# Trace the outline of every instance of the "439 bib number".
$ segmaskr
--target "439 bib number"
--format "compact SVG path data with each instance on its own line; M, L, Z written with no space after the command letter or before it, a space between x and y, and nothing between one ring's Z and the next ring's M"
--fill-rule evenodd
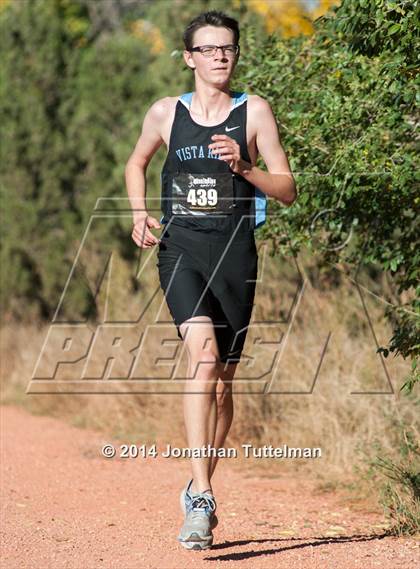
M188 204L190 204L190 207L212 207L217 205L218 199L217 190L214 188L205 189L205 188L192 188L188 191L187 200Z
M191 173L179 173L172 178L172 214L177 215L202 215L218 213L230 214L235 206L234 201L234 190L233 175L229 173L195 174Z

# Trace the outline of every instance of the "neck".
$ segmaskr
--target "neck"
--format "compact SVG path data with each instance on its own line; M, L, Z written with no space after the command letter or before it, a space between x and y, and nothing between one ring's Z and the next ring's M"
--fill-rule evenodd
M229 112L232 106L231 95L231 91L228 84L220 88L209 85L196 81L196 89L193 94L190 109L191 114L201 118L201 119L211 121Z

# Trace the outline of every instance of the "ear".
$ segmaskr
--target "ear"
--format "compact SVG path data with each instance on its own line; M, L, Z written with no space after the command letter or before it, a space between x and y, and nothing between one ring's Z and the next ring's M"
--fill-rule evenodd
M193 70L195 69L195 66L193 64L193 60L192 55L189 51L185 50L184 50L183 54L184 58L184 60L189 68Z

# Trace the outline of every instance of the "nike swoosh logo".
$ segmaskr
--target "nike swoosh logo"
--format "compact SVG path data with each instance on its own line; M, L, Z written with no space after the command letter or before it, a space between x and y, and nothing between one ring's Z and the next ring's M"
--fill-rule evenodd
M240 128L240 126L230 127L232 128L230 128L226 126L225 129L226 132L229 132L238 128Z

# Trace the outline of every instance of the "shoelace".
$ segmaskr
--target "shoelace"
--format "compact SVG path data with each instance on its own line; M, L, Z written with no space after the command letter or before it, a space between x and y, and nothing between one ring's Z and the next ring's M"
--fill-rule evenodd
M207 507L210 511L210 514L214 512L216 508L214 498L207 494L203 494L199 493L201 494L194 495L191 500L191 504L190 506L194 516L201 513L206 511Z

